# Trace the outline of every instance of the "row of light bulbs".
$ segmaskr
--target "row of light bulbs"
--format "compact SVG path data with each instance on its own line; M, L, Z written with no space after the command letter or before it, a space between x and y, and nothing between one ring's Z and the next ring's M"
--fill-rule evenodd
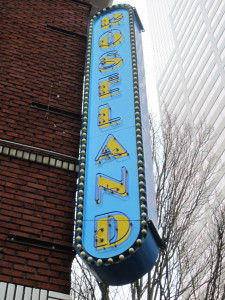
M94 263L95 262L100 266L106 263L113 264L115 259L109 257L107 261L100 259L95 259L87 254L82 247L82 229L84 190L84 181L86 154L87 133L89 89L90 75L91 53L92 35L93 23L96 18L101 15L101 13L112 9L112 6L109 7L104 9L93 16L90 22L87 48L85 82L83 109L83 118L82 127L80 161L81 159L79 174L78 206L77 205L78 210L77 215L78 218L77 223L80 227L76 229L77 233L76 240L78 243L76 247L80 251L80 255L90 263ZM136 246L142 246L143 240L147 233L146 226L147 228L147 221L146 193L145 182L144 165L142 141L141 121L140 114L139 92L138 85L137 63L136 52L135 37L133 15L133 9L130 5L122 4L118 4L113 7L120 8L125 8L129 10L130 29L131 45L132 54L133 76L134 95L136 130L137 150L138 158L139 190L141 205L140 204L141 212L141 224L142 226L141 233L136 241ZM134 243L134 248L132 247L128 249L129 254L134 254L136 247ZM119 254L118 259L121 261L125 260L126 254Z

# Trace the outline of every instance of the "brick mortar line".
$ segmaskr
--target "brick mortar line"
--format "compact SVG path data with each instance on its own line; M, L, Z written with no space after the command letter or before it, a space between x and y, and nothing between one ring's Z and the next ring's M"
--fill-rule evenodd
M75 249L72 245L71 247L51 242L43 241L40 239L27 238L27 237L17 235L13 234L9 234L8 237L7 241L11 241L10 242L19 244L24 245L30 247L38 248L47 250L52 251L69 254L69 255L73 256L74 255L75 257Z

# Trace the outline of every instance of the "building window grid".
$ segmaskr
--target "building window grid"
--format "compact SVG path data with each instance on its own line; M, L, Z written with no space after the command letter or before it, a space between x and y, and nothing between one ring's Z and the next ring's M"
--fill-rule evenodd
M220 47L220 53L222 50L223 55L225 55L224 49L222 49L223 45L221 36L223 35L220 35L218 41L218 46L217 44L218 50ZM185 51L183 53L187 52L187 54L190 58L190 55L193 55L194 50L192 46L190 53L189 51L188 53L188 47L184 47ZM176 6L174 7L183 7L183 5L184 1L176 1ZM216 1L217 0L209 0L205 2L208 6L210 3L210 7L211 7L214 1ZM222 24L217 30L217 34L216 36L217 38L219 34L221 34L221 33ZM173 14L173 16L175 16L174 20L178 20L182 21L181 18L178 18L178 15ZM163 103L162 111L166 112L165 111L164 106L165 108L165 103ZM216 22L212 24L216 26ZM189 38L188 44L190 44L190 40ZM189 63L189 59L188 58L187 63ZM223 38L223 41L225 41L225 38ZM200 44L199 45L200 48L202 43ZM195 55L192 59L197 55L195 53ZM177 107L179 106L175 106L175 110ZM219 115L219 117L217 120L219 119L221 115ZM176 98L175 98L174 101L178 99ZM181 114L179 119L182 117ZM224 180L223 182L223 187L224 185ZM181 121L183 122L183 118ZM177 10L180 11L180 10L181 9ZM219 22L221 22L220 19ZM211 95L208 96L211 97ZM219 128L220 130L222 129L220 128ZM168 82L168 77L167 80ZM202 98L201 100L203 100ZM203 37L204 39L204 36ZM182 106L181 107L182 109ZM213 109L212 110L213 112Z
M210 124L217 109L220 105L220 101L217 97L217 99L213 104L210 110L206 112L207 108L209 108L210 104L212 101L214 97L213 97L216 93L221 82L221 77L219 76L216 81L208 95L205 99L205 100L198 113L198 118L207 123ZM204 85L203 89L206 91L207 86ZM211 116L210 119L208 118L207 117L206 113Z
M224 61L225 59L225 48L224 48L221 53L220 56L222 61ZM225 66L224 65L224 67L225 67ZM225 69L224 70L225 72Z
M225 130L225 128L223 128L223 129L219 135L218 135L214 145L213 150L215 154L217 153L220 147L221 147L224 142Z
M190 10L192 5L194 5L196 1L197 0L189 0L189 1L185 3L186 2L183 2L183 6L180 7L184 7L183 11L182 9L180 15L176 24L176 20L175 22L174 25L175 29L176 32L179 32L180 30L180 25L181 27L186 18L186 14L185 16L187 10L189 9Z
M171 70L168 69L171 68L170 64L168 65L167 63L166 67L162 67L161 64L158 69L159 70L158 72L160 75L163 74L164 70L166 70L166 73ZM158 58L158 62L160 62L164 60L166 50L164 49L165 52L164 53L161 52L158 56L157 54ZM169 55L168 58L169 60Z
M183 18L179 17L179 12L182 17L183 15L183 13L181 9L183 6L184 1L179 3L177 2L174 7L174 9L172 13L172 16L174 16L174 23L176 23L177 18L179 21L176 25L175 27L177 27L179 22L181 22ZM211 15L214 7L214 10L216 6L214 2L214 1L207 0L205 4L206 8L208 5L208 12L210 9ZM163 78L162 81L159 86L159 87L164 90L162 91L163 93L165 88L166 87L162 86L164 80L167 80L167 84L168 82L168 78L170 75L171 69L169 73L168 71L168 75L167 79ZM203 43L202 42L198 45L200 46L205 42L206 37L208 37L208 32L205 36L205 32L202 37L203 41ZM222 43L222 35L221 35L218 41L219 41L217 45L221 47ZM214 16L212 20L212 21L215 20ZM218 15L218 9L216 9L217 13ZM215 22L212 24L215 25ZM167 93L166 100L168 95ZM219 29L220 29L222 25L221 25ZM223 48L221 51L223 52ZM218 5L221 5L221 1L220 4ZM184 4L187 5L187 3ZM176 7L176 12L175 10ZM219 31L218 28L217 30ZM183 25L182 26L183 28Z
M223 2L221 2L219 6L217 8L211 20L211 25L212 29L217 22L219 21L217 20L222 20L222 15L224 15L224 8L222 8L223 4Z
M159 99L160 105L162 109L161 111L166 111L166 105L164 101L161 101L161 99Z
M177 63L176 57L176 53L174 51L174 55L173 55L171 60L169 64L170 65L167 65L166 71L167 72L163 73L163 76L158 85L158 89L162 94L162 92L165 88L165 86L169 80L171 75L171 71L174 70L175 66Z
M175 23L177 18L178 18L180 10L183 4L182 1L177 1L172 9L172 14L171 14L174 19L174 21Z
M161 98L164 99L168 98L168 96L176 83L177 83L178 76L179 74L178 69L178 65L176 65L176 67L172 73L171 72L171 77L166 84L160 95Z
M179 105L180 100L180 96L182 93L182 83L178 81L176 81L176 85L173 84L173 86L169 91L169 92L164 100L165 103L168 103L167 108L169 110L173 111L175 105L175 107ZM178 99L177 100L177 101L174 100ZM177 86L178 84L178 88ZM179 76L179 73L178 74Z
M207 11L208 17L211 17L211 15L213 11L214 8L217 4L216 0L214 0L210 2L207 8Z
M215 201L214 199L218 199L218 196L223 196L220 199L221 206L224 200L224 192L223 194L221 193L225 186L225 178L223 172L223 168L225 160L225 151L224 151L219 155L218 156L217 150L218 148L216 144L215 143L209 154L210 156L208 157L213 157L213 155L216 159L216 161L214 161L214 167L213 172L214 176L216 173L217 184L215 188L213 189L212 193L213 199L212 197L213 202L211 202L212 206ZM213 179L216 177L211 177L213 181ZM215 209L218 209L218 204L217 202L217 208Z
M195 31L192 31L192 32L187 42L183 48L181 52L181 57L184 61L183 64L187 63L186 62L186 58L188 59L190 55L190 53L195 52L200 45L201 45L203 38L205 38L205 35L208 34L205 26L204 22L202 22L201 27ZM194 33L198 32L197 33L197 34ZM189 50L192 49L192 51Z
M181 55L181 56L183 60L183 65L185 69L186 67L186 66L190 64L189 58L190 58L192 54L191 62L192 61L194 57L195 58L202 49L200 48L205 47L206 47L208 42L209 42L209 36L206 27L204 23L202 23L200 28L196 30L197 34L193 34L193 37L189 37L192 39L188 39L182 50Z
M199 11L199 15L197 15L197 19L196 23L193 23L191 27L188 27L188 28L184 34L182 36L179 42L179 47L181 51L182 51L186 44L188 40L189 40L195 35L197 35L197 33L200 29L203 22L203 18L200 12Z
M181 105L180 105L184 99L184 95L182 91L180 97L179 94L175 96L178 98L178 101L175 106L174 104L171 110L177 115L179 115L181 111L183 106Z
M211 72L209 76L204 76L204 79L203 84L196 86L195 84L195 88L194 88L189 96L189 100L190 100L192 106L191 109L193 115L196 110L196 109L199 105L204 95L205 91L208 87L209 91L213 85L215 81L215 78L213 82L212 78L216 73L216 67L218 70L218 66L214 65L214 67L208 67L207 73ZM199 79L202 80L202 79L203 78ZM205 72L204 75L206 74Z
M181 28L176 31L178 31L177 38L178 42L181 42L185 35L189 35L188 32L188 31L192 26L193 28L194 21L199 18L200 12L200 8L198 4L194 5L193 3L193 5L188 13L185 17L185 19L183 23L182 24Z
M177 121L178 123L182 120L184 124L184 120L186 119L187 113L186 116L184 116L186 111L186 104L184 104L177 118Z
M181 0L179 4L179 2L178 0L177 2L179 5L179 7L177 11L176 10L176 14L174 18L174 23L175 29L178 25L179 27L179 23L181 22L183 12L182 8L186 5L188 5L188 3L184 3L183 1L183 4ZM189 3L191 2L189 1L188 1Z
M199 57L199 53L200 53L205 50L203 49L206 48L209 43L208 37L208 33L206 32L204 36L203 36L201 40L196 40L196 44L198 42L197 46L192 48L191 52L190 50L189 52L183 63L184 73L185 71L185 77L188 78L189 76L189 72L190 70L193 71L192 68L197 62ZM190 61L188 60L190 57Z
M214 103L207 116L206 115L206 120L208 124L210 123L210 119L212 119L214 115L215 111L217 111L217 110L221 103L221 105L223 105L223 101L225 96L225 90L221 84L220 87L221 88L218 88L214 95ZM223 109L219 115L219 117L222 113L222 116ZM216 120L214 124L217 122L217 117ZM217 128L219 127L217 123ZM222 82L221 78L220 81L221 82ZM213 123L212 125L214 126Z
M218 183L215 188L216 193L220 194L222 191L225 185L225 180L223 175L222 177ZM223 152L221 156L221 162L219 158L218 164L221 166L223 163L224 165L225 159L225 152Z
M218 23L214 30L214 34L213 32L215 38L217 38L219 35L220 31L224 32L225 16L225 12L222 17Z
M218 117L213 125L214 130L217 131L218 129L223 123L225 119L225 107L223 107L223 110L219 113Z
M186 105L185 105L178 107L182 110L178 113L176 113L176 112L171 110L169 113L172 114L174 112L175 116L177 116L176 122L178 123L179 122L182 120L183 125L185 123L187 118L187 114ZM168 110L167 109L165 102L163 105L164 107L165 108L161 111L163 112L162 115L162 119L164 119L166 115ZM181 99L183 98L183 94L182 93Z
M191 110L194 116L194 122L196 125L197 119L198 118L199 120L201 116L202 117L204 110L205 106L206 108L208 103L209 106L209 104L213 105L214 102L212 98L209 97L210 92L212 84L209 85L207 89L207 85L205 84L202 89L201 92L202 97L198 97L198 98L194 103ZM210 112L211 111L207 112L211 115L213 115L214 111L214 109ZM210 79L208 78L207 82L210 82ZM218 94L219 92L217 93L214 91L215 94ZM202 91L203 89L203 93ZM211 102L210 100L211 98Z
M214 0L206 0L205 5L206 10L208 11L213 3Z
M225 43L225 31L223 31L223 32L220 36L217 42L217 47L219 50L224 49Z
M192 90L194 87L200 83L202 77L205 75L207 67L208 67L215 57L214 53L209 51L211 46L211 45L210 41L207 46L203 51L199 53L198 57L196 57L196 59L192 61L191 66L194 66L194 69L191 69L192 73L188 80L187 81L187 88L188 90ZM195 63L196 61L196 65Z
M217 7L219 6L222 1L225 1L223 0L217 0L212 1L211 5L208 9L208 17L211 18L213 14L214 16L215 12L216 10L217 12Z
M166 26L169 22L169 18L168 11L170 11L173 6L173 2L172 4L171 1L166 2L162 5L160 0L159 2L155 4L154 17L153 17L151 22L152 28L151 33L152 31L152 37L155 41L153 49L154 54L156 63L155 62L157 82L160 79L162 74L165 69L164 67L170 58L174 48L174 43L171 30L169 26ZM162 36L162 40L167 40L167 41L168 42L164 44L164 47L161 47L161 43L158 39L158 35ZM160 13L162 17L160 21L156 16ZM163 25L165 29L164 31L163 29L162 31ZM162 24L162 20L164 20L164 22ZM167 39L169 37L168 41Z
M196 58L199 56L199 53L203 52L205 47L207 47L207 46L209 42L209 36L207 31L205 30L204 31L200 37L198 36L194 43L193 47L190 52L190 47L188 52L187 53L186 57L184 57L184 59L183 63L182 63L185 75L185 77L189 78L188 73L191 68L192 68L193 64L196 64L197 62ZM202 28L206 29L204 27Z

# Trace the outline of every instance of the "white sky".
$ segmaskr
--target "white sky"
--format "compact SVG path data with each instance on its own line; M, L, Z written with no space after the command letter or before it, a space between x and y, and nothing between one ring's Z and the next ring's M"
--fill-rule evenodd
M150 28L148 20L149 19L148 12L147 4L147 0L127 0L123 1L119 0L114 0L112 5L123 3L130 4L130 5L135 7L137 11L142 23L145 30L146 31L142 33L143 47L145 66L146 84L148 101L149 111L154 115L159 116L158 100L155 80L152 49L150 38Z

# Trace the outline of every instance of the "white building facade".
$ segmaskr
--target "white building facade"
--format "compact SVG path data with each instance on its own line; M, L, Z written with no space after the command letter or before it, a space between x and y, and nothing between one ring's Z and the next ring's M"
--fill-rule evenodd
M214 174L217 183L215 189L215 195L219 193L223 195L221 200L224 204L225 184L225 180L223 172L217 172L220 167L225 164L225 48L225 0L217 0L148 0L148 7L151 37L153 48L159 105L162 119L166 110L171 116L176 115L177 121L182 125L186 121L190 123L196 128L202 123L207 126L213 127L213 144L211 154L217 159L215 160L216 168ZM211 220L208 207L205 209L206 219Z
M225 163L225 71L225 4L224 0L183 0L179 1L169 0L148 0L149 16L154 55L155 66L160 110L162 117L166 108L169 113L178 116L177 121L182 123L186 120L196 126L202 122L206 125L212 126L214 131L214 145L212 150L214 155L218 156L218 167ZM224 181L223 174L220 174L220 181L216 187L219 192L224 186Z

